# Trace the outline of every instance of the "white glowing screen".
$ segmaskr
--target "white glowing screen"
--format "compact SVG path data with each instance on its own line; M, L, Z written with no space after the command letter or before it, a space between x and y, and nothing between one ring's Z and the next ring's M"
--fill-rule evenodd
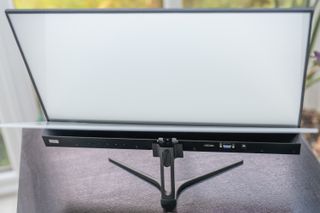
M124 13L104 13L9 13L9 17L50 120L97 121L108 122L113 121L120 122L214 124L229 125L277 125L298 126L310 18L310 12L297 11L287 12L198 12Z

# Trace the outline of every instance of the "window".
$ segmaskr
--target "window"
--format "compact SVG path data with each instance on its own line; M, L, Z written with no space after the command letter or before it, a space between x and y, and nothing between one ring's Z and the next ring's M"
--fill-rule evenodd
M284 8L295 7L300 7L307 6L310 2L307 0L133 0L135 1L129 0L66 0L62 1L52 0L14 0L14 6L17 8L24 8L22 9L33 8L150 8L173 7L196 8L246 8L250 7L261 8L286 7Z

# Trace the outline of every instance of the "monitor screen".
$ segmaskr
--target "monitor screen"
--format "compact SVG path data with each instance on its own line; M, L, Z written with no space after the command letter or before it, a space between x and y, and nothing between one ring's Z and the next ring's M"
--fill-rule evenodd
M117 11L111 10L75 11L61 11L7 11L8 18L48 119L50 121L121 122L129 123L200 124L230 126L295 126L299 125L310 23L312 12L307 10L266 10L258 11L181 10L175 11L137 10Z

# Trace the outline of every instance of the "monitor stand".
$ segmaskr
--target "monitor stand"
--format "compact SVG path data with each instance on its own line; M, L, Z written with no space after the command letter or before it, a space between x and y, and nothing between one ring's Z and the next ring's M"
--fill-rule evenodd
M151 176L140 171L135 169L128 165L119 161L109 158L110 162L134 175L143 180L149 183L159 189L161 193L161 205L165 212L170 212L175 210L178 198L181 193L186 189L202 181L204 181L212 177L220 174L243 164L243 160L227 166L218 170L213 171L197 177L187 180L182 183L175 190L175 180L174 173L175 169L174 166L174 162L175 158L183 158L183 149L182 144L179 143L177 139L173 138L159 138L156 142L152 144L153 154L154 157L160 157L160 176L161 179L160 184L157 179ZM165 179L165 168L170 169L170 188L169 192L166 188Z

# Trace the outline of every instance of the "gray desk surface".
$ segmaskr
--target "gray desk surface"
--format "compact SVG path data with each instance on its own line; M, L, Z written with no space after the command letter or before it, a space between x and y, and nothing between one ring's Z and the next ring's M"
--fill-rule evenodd
M131 175L109 163L107 159L111 157L128 163L157 177L159 176L159 159L152 157L151 151L98 149L63 148L45 147L41 137L41 130L24 130L21 159L19 194L18 199L18 213L69 213L73 212L78 213L91 212L95 213L110 212L162 212L160 205L160 193L152 186ZM314 212L320 213L320 168L319 164L305 145L303 145L301 155L236 154L216 153L185 152L185 158L176 160L176 177L177 181L219 168L244 158L244 165L186 190L178 200L177 212Z

